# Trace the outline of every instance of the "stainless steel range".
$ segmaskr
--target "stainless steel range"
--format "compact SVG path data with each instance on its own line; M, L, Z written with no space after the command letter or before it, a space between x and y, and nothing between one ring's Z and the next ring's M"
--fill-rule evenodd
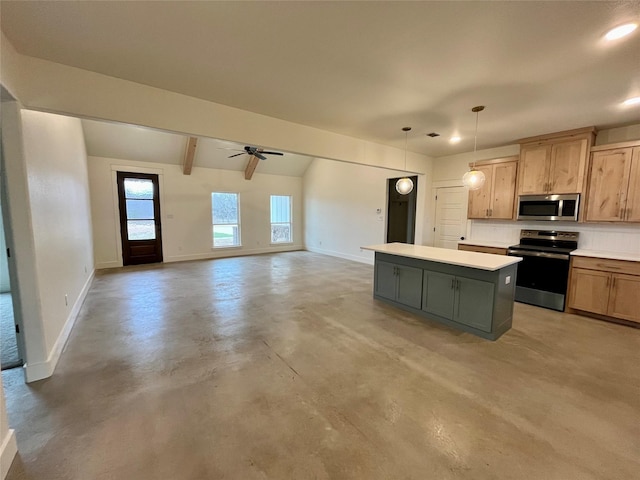
M508 248L508 255L522 257L523 261L518 264L515 294L515 300L521 302L540 306L560 311L564 311L565 299L567 289L570 259L570 252L577 249L579 233L541 230L521 230L520 244Z

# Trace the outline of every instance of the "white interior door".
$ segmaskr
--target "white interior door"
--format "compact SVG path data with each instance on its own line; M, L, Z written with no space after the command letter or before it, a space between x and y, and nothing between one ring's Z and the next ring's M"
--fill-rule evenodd
M458 242L461 238L466 236L467 212L467 206L468 192L465 187L442 187L436 189L436 212L434 242L434 247L457 249Z

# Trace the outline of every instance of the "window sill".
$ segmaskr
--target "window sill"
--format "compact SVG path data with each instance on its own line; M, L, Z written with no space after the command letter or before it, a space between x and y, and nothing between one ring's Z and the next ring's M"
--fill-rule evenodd
M294 242L280 242L276 243L270 243L270 246L290 246L294 245Z
M211 250L214 251L223 250L238 249L242 248L242 245L235 245L233 246L227 246L211 247Z

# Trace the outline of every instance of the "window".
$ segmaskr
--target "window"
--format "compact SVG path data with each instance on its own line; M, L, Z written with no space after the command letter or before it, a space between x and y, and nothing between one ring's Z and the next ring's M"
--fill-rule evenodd
M154 209L154 188L153 181L149 179L139 178L124 178L124 197L126 204L126 211L127 233L128 240L152 240L156 238L155 212Z
M212 199L213 240L213 247L229 247L240 246L239 215L239 204L238 200L239 196L237 193L228 193L212 192Z
M292 243L291 218L291 196L285 196L271 195L271 243Z

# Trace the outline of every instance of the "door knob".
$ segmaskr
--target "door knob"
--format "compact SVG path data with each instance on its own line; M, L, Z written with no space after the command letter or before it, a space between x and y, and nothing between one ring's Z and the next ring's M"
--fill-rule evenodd
M465 238L466 237L462 236L461 235L460 240L465 240Z

